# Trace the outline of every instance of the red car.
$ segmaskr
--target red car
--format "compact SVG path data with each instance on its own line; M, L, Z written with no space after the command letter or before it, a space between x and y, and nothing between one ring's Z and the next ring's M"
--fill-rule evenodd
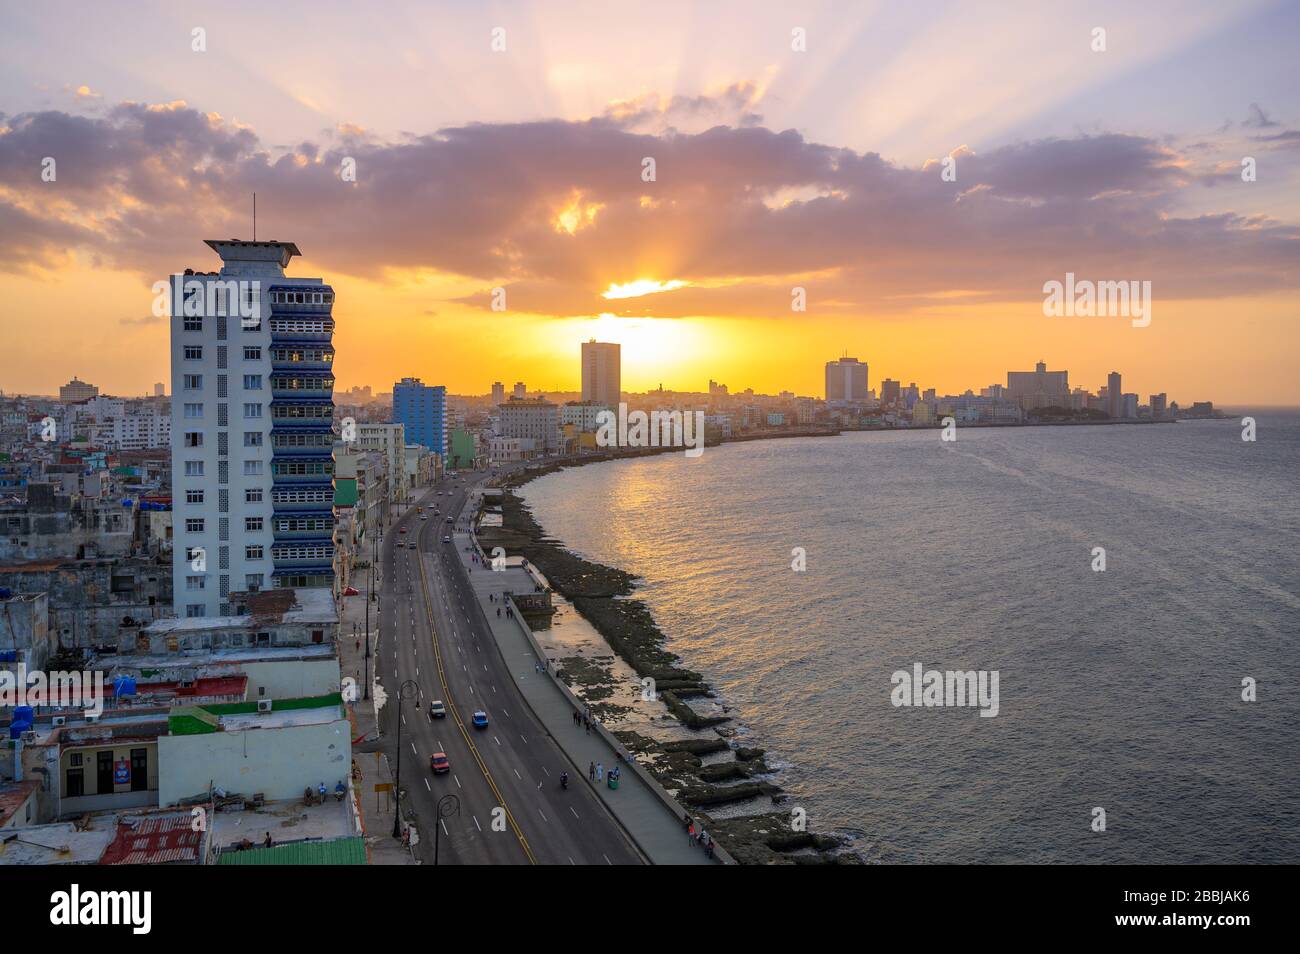
M406 534L408 529L404 526L400 528L400 534Z
M450 764L448 758L444 752L436 752L430 756L430 769L435 774L447 774L450 770Z
M347 586L343 592L343 596L354 596L359 595L359 590L351 586Z

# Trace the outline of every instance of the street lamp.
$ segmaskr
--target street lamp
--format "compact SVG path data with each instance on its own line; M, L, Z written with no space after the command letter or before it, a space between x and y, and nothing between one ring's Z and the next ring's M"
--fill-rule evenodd
M394 824L392 834L394 838L400 838L400 773L401 751L401 733L402 719L401 702L406 699L413 698L419 693L419 686L414 680L408 679L401 683L397 695L396 717L397 721L397 746L395 780L394 792L395 796Z
M454 794L447 794L438 800L436 807L435 834L435 850L434 863L436 867L439 862L439 838L443 818L459 815L460 804L458 796Z

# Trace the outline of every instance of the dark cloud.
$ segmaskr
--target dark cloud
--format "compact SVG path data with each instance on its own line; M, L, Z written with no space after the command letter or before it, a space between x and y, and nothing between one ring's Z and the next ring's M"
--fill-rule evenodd
M1107 133L1018 143L987 152L957 151L955 183L943 181L937 162L918 169L754 125L722 125L682 133L671 119L743 113L754 91L738 86L715 102L680 97L662 106L641 103L592 120L467 125L380 143L354 127L285 149L269 149L250 131L184 106L117 105L97 119L45 111L3 119L0 142L0 269L56 265L74 248L152 279L187 266L211 268L202 239L250 235L250 193L258 193L259 237L294 240L325 274L382 277L386 269L427 268L472 278L483 285L468 301L488 308L491 287L506 286L510 310L552 314L789 315L790 287L807 286L811 302L847 314L903 308L959 288L973 301L1038 298L1043 282L1071 270L1082 277L1150 279L1168 299L1261 293L1293 283L1300 230L1246 214L1179 218L1180 194L1209 183L1231 188L1226 170L1151 138ZM647 277L688 281L690 288L614 302L599 296L608 284ZM557 228L557 212L577 201L576 231ZM58 182L40 183L41 157L58 158ZM655 159L657 182L641 180L644 157ZM346 159L355 164L355 183L339 176ZM660 132L643 131L656 115L665 122Z

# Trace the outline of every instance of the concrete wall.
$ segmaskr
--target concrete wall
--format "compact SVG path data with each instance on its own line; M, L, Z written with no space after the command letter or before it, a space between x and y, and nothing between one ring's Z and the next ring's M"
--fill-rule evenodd
M206 792L210 784L232 793L264 793L268 800L301 798L304 788L324 782L331 792L339 779L346 783L351 769L350 724L344 717L329 723L162 737L158 738L161 773L159 805L173 805L180 799Z
M251 701L265 698L282 699L320 696L340 691L340 671L338 657L316 660L306 660L250 662L241 666L248 678L247 699Z

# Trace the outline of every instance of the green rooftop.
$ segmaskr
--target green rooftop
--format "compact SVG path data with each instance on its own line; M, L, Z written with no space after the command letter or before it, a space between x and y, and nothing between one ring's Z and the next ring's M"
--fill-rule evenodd
M359 836L325 841L307 841L275 846L270 848L263 847L239 851L225 851L218 857L218 865L366 865L364 840Z

